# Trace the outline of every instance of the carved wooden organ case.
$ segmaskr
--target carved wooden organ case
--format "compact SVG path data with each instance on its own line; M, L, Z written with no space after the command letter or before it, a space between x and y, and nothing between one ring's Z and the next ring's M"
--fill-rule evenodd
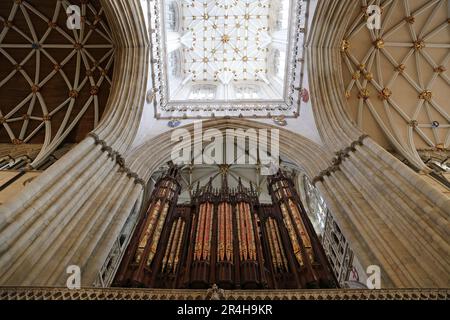
M176 205L180 186L176 179L176 172L172 171L158 181L152 194L147 214L143 217L134 234L115 279L114 286L137 286L159 288L209 288L214 284L225 289L253 289L264 288L273 289L282 288L335 287L335 281L319 241L307 217L291 180L284 176L281 172L269 179L269 188L273 201L272 205L260 204L257 193L252 186L245 188L240 180L237 188L229 188L225 180L221 189L213 188L211 182L201 188L197 186L190 205Z

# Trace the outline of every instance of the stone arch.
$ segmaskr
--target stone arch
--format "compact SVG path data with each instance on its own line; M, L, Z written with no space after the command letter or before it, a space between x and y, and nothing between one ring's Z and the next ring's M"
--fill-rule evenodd
M145 182L158 165L166 159L171 146L169 132L156 137L135 150L130 150L142 116L148 72L148 38L139 0L102 0L105 11L110 19L114 42L117 46L116 65L112 91L105 116L95 131L43 174L28 185L23 192L0 208L0 285L60 286L65 284L67 264L78 264L83 270L82 286L92 285L126 219L144 190ZM344 1L334 2L320 2L308 54L310 55L311 93L314 101L316 122L325 146L319 146L292 132L281 130L282 145L280 151L288 157L300 163L324 196L340 227L364 266L375 264L381 266L382 287L447 287L450 270L448 234L449 228L450 200L433 188L416 173L397 160L354 126L343 110L344 99L339 91L340 71L334 70L333 63L339 54L338 46L339 22L345 20L346 9ZM209 120L205 126L218 129L243 127L264 128L268 125L241 119Z

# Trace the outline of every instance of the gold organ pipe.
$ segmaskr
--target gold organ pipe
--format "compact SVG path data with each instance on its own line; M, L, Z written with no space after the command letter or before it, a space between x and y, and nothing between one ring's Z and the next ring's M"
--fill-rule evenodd
M278 242L276 236L275 226L274 222L272 218L269 218L269 222L271 234L271 236L274 248L275 254L276 267L278 268L282 267L281 254L280 254Z
M279 246L282 260L282 262L286 270L288 270L288 265L286 256L284 251L279 228L277 221L274 218L273 222L276 234L278 245Z
M289 199L289 205L294 215L295 222L299 229L301 238L307 254L311 262L315 261L314 260L314 256L313 252L310 238L302 219L298 208L296 204L293 203L291 199Z
M158 243L159 243L161 233L168 211L169 207L169 203L165 203L163 209L163 210L160 216L156 227L155 232L152 238L151 243L149 256L147 260L147 266L151 266L150 265L156 253Z
M289 237L290 237L293 248L294 253L300 265L303 266L304 264L303 259L301 253L301 249L297 239L296 234L293 227L291 219L287 210L286 206L283 202L280 206L282 213L284 222L288 231Z
M225 203L221 203L219 204L218 215L218 222L219 220L218 227L219 236L218 239L219 239L218 246L218 253L217 251L218 259L219 261L223 261L225 256L224 252L225 248L225 219Z
M267 221L266 225L265 225L269 243L269 247L272 258L272 263L275 269L277 266L277 257L274 248L273 240L271 232L270 219L270 217Z
M239 247L239 251L240 259L243 260L244 260L244 248L242 232L241 219L240 210L238 204L236 207L237 223L238 233Z
M182 222L183 222L181 218L178 218L175 232L173 240L171 246L171 250L169 259L168 263L168 267L173 270L173 266L176 252L178 243L178 240L180 236L180 231Z
M139 240L138 248L135 255L135 262L138 263L140 262L143 252L151 235L157 216L161 206L161 202L159 199L153 206L151 209L150 213L150 217L151 218L147 219L143 234L141 236Z
M180 235L178 241L178 242L175 259L174 258L174 263L173 272L175 273L177 269L179 262L182 243L183 236L186 223L184 222L186 221L182 221Z
M231 205L227 203L225 204L226 212L226 231L227 231L226 248L227 260L232 262L233 252L233 236L232 232L233 232L232 218Z
M208 220L206 234L207 236L205 237L206 249L205 254L206 252L205 259L209 260L211 251L212 234L213 214L214 205L213 204L208 202L207 204L208 212Z
M244 255L244 260L248 260L249 256L249 254L248 249L249 251L248 245L247 232L248 234L247 227L245 222L246 218L245 213L243 209L242 203L239 203L239 207L241 223L242 226L241 229L243 241Z
M169 238L168 244L166 248L166 249L162 263L162 271L164 271L168 262L173 240L174 235L176 227L176 225L178 222L178 220L177 220L173 222L170 233Z
M243 203L243 207L245 211L246 217L246 221L248 225L247 228L248 232L247 236L248 240L249 254L249 258L253 260L256 260L256 249L254 231L250 209L250 207L248 203Z
M210 204L209 202L205 204L206 209L205 214L205 218L203 234L203 247L201 259L206 260L209 258L210 248L210 244L211 224L212 221L211 216L211 209Z
M198 218L197 225L196 240L194 252L194 260L200 260L202 247L201 239L203 239L202 236L202 228L204 213L204 206L200 205Z

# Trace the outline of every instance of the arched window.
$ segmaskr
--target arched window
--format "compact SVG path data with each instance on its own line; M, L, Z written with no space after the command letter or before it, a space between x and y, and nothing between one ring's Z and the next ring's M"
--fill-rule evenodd
M276 30L284 30L288 28L289 14L289 1L280 1L279 6L277 9L277 11Z
M177 77L181 75L181 54L179 50L178 50L171 52L169 55L168 61L168 65L170 72L172 76Z
M236 98L245 100L250 99L256 99L260 97L260 87L257 85L236 85L235 88Z
M166 9L167 10L166 19L167 29L171 31L176 31L178 30L179 22L179 12L178 7L175 1L172 1L167 4Z
M322 234L324 230L327 213L327 207L324 200L321 196L317 190L306 176L304 176L304 183L305 193L307 201L307 204L310 210L312 217L310 217L313 224L318 234Z
M195 85L193 86L190 94L189 99L194 100L211 100L215 98L217 89L217 86L213 85L203 84L199 85Z
M272 54L273 54L273 74L275 75L279 75L280 71L281 68L282 70L282 66L280 64L281 55L279 50L277 49L275 50L274 50Z

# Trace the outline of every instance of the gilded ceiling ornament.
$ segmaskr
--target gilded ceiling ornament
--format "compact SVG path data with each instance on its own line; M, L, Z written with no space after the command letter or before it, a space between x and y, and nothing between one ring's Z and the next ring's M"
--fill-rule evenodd
M280 115L282 116L274 116L273 119L274 123L280 126L286 126L287 124L287 123L286 119L284 115Z
M361 90L358 96L359 99L363 99L365 102L368 98L369 100L370 95L370 91L366 88L365 88Z
M366 80L371 81L373 80L373 74L370 72L366 72L364 75Z
M99 89L99 87L97 86L92 86L90 90L90 94L91 96L95 96L98 95Z
M360 71L364 71L366 67L366 65L364 64L360 64L359 63L358 68Z
M40 91L40 87L36 84L35 84L31 86L31 91L34 93L36 93Z
M381 92L379 94L380 99L384 100L388 100L392 94L391 90L387 88L383 88Z
M421 49L425 48L425 42L422 40L418 40L414 42L414 49L417 50L423 50Z
M409 122L409 126L415 128L418 126L418 121L416 120L412 120Z
M414 24L415 22L415 17L411 15L411 16L406 17L405 20L406 22L410 24Z
M407 67L403 64L401 64L395 68L396 71L400 73L403 73L406 68Z
M430 90L426 90L422 92L421 92L419 96L419 98L424 100L429 101L432 99L432 92Z
M77 98L79 94L80 93L76 90L71 90L69 93L69 97L72 98Z
M361 74L360 71L355 71L352 75L352 79L354 80L358 80L359 79Z
M230 41L230 37L229 36L225 34L225 35L222 36L221 41L221 42L225 44L229 42Z
M227 175L229 171L229 165L225 164L226 165L219 165L219 170L222 175Z
M57 24L54 22L50 20L49 19L48 24L49 28L53 29L57 27Z
M435 68L434 67L434 72L439 73L439 74L444 73L447 69L443 66L439 66Z
M341 47L341 51L343 52L347 51L350 47L350 44L348 40L344 39L342 42Z
M75 50L81 50L83 47L84 46L80 43L76 42L75 44L74 42L74 46Z
M380 38L378 39L374 42L374 44L377 49L381 49L384 48L385 44L383 39Z
M15 145L19 145L23 144L23 141L20 139L14 138L13 140L12 138L12 143Z

